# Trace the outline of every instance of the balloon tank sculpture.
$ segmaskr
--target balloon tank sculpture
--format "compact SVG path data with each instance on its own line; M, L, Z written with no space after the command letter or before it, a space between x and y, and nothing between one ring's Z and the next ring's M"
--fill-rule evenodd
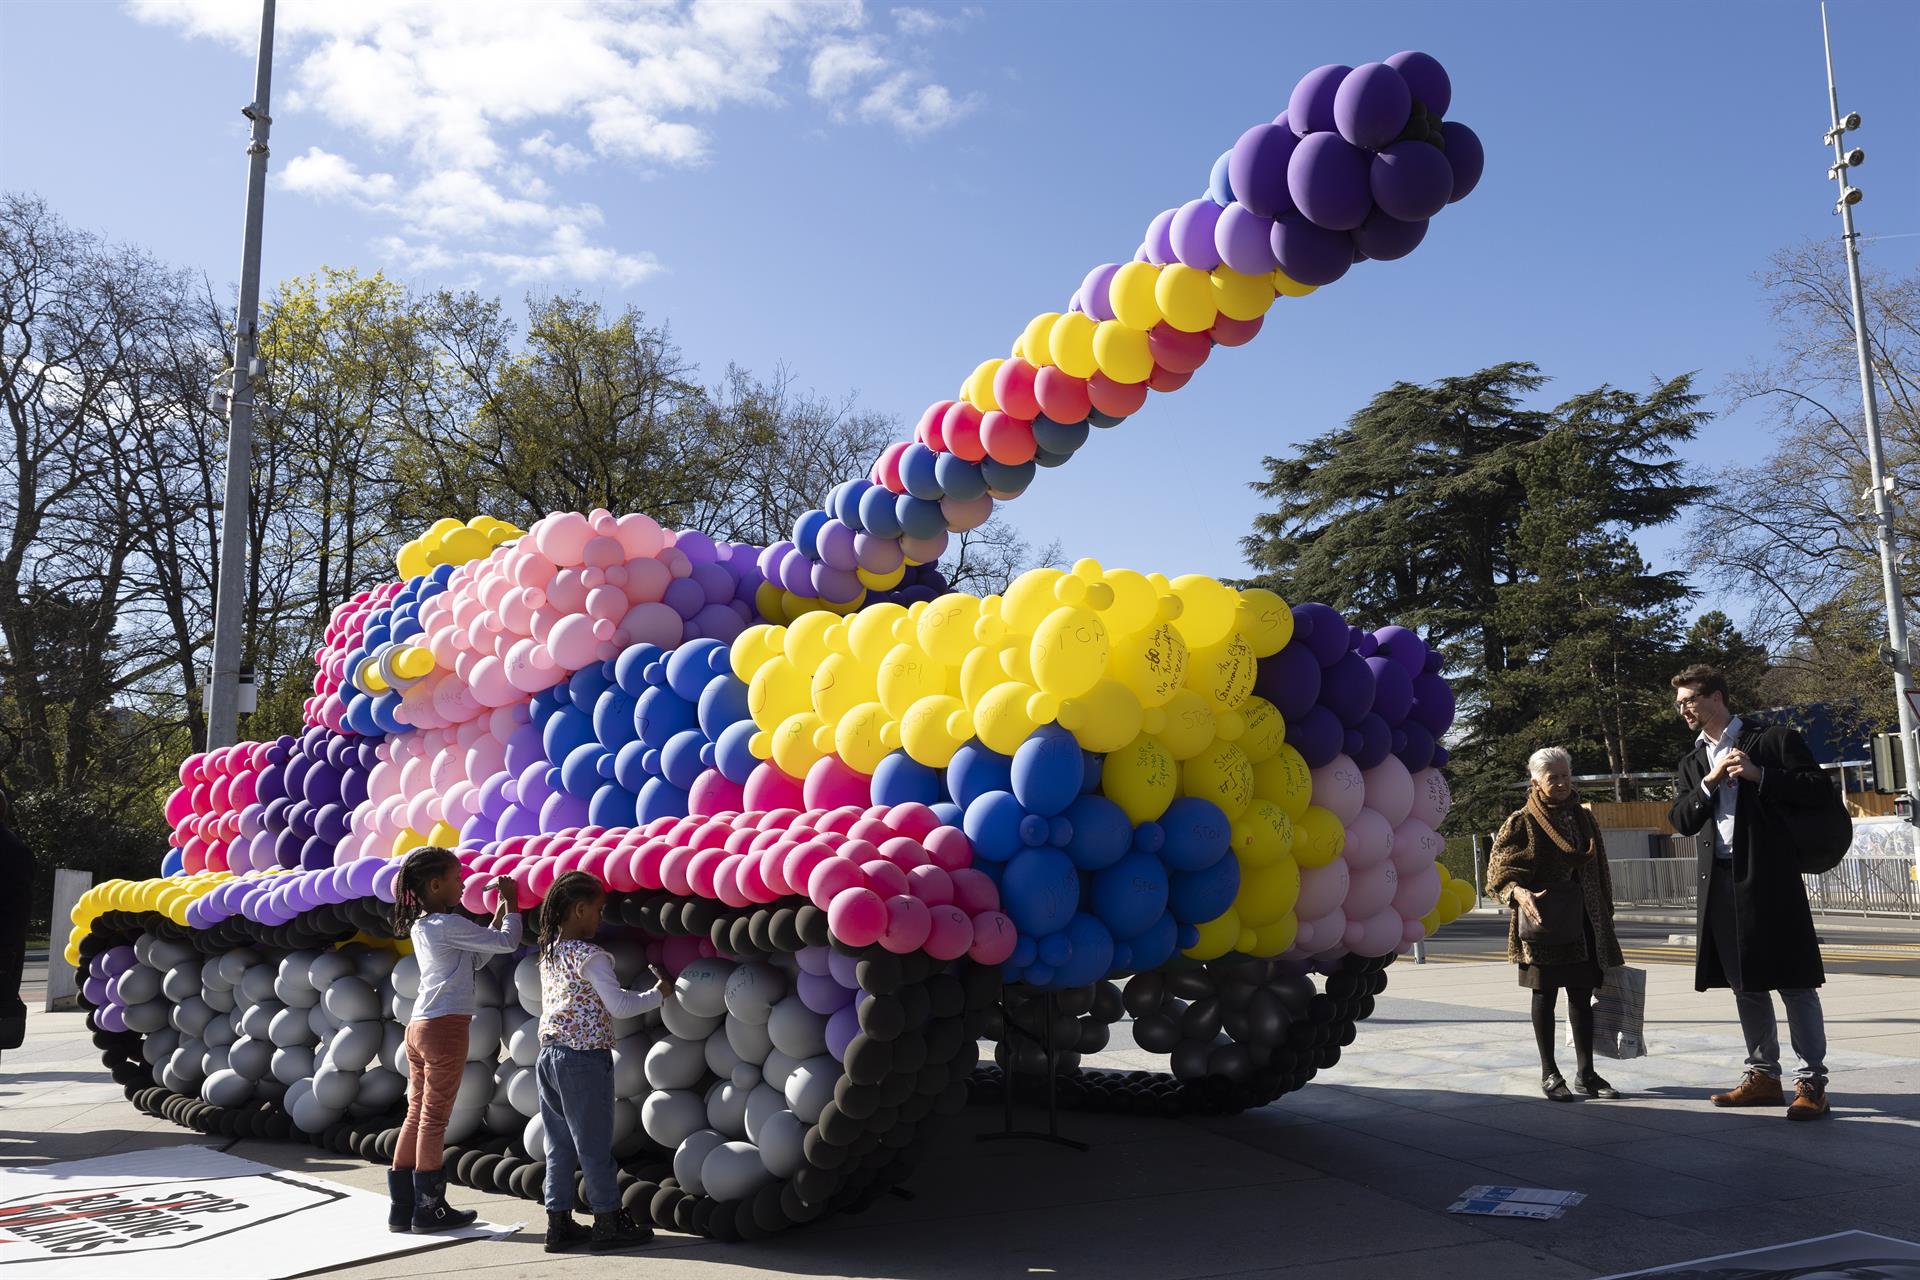
M1408 51L1379 62L1312 70L1275 120L1250 127L1212 166L1204 194L1153 218L1133 259L1094 267L1060 311L1039 315L859 478L839 485L773 547L735 545L634 514L552 513L524 531L493 519L443 520L398 555L401 578L340 605L326 630L302 734L192 756L167 806L173 841L159 879L102 883L78 906L68 947L106 1064L137 1106L204 1131L307 1139L376 1160L389 1156L406 1088L401 1040L419 970L388 922L394 879L410 848L457 849L471 911L494 908L493 877L511 875L526 907L572 868L597 876L610 890L607 943L626 982L655 962L677 977L662 1011L618 1026L616 1138L626 1205L670 1229L751 1238L864 1204L907 1175L935 1120L1012 1070L1055 1070L1066 1106L1165 1113L1246 1109L1302 1086L1353 1041L1395 956L1458 914L1472 893L1437 865L1451 696L1438 656L1407 628L1355 629L1334 610L1193 575L1169 579L1087 561L1023 574L999 597L950 592L935 568L951 532L965 530L1162 394L1362 262L1404 257L1481 176L1480 141L1447 114L1452 86L1434 58ZM466 1071L447 1136L449 1175L469 1185L538 1196L544 1145L533 1075L540 996L536 960L523 955L483 970ZM1170 1058L1169 1073L1081 1068L1127 1015L1137 1045Z

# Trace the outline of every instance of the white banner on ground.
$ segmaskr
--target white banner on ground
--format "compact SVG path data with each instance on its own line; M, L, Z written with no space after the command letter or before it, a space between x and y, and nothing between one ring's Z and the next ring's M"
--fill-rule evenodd
M504 1236L518 1228L479 1223L465 1231L419 1236L389 1233L386 1196L274 1168L198 1145L156 1149L34 1167L0 1169L0 1280L86 1280L137 1276L142 1280L204 1280L208 1277L268 1280L431 1248L451 1239Z

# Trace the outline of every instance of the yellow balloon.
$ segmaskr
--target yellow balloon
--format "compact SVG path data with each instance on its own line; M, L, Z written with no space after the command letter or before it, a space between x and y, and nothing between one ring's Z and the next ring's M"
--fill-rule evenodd
M1239 591L1239 603L1236 612L1235 628L1244 635L1257 657L1269 657L1281 651L1293 636L1294 624L1290 606L1277 594L1263 588L1251 588Z
M1295 281L1282 270L1276 269L1271 276L1272 285L1277 294L1288 297L1304 297L1314 292L1317 286L1305 285Z
M784 654L767 661L756 670L748 684L748 708L757 726L770 731L790 716L811 708L810 683Z
M401 578L410 578L430 573L434 563L429 559L427 550L418 539L403 545L396 555L396 566Z
M795 592L782 590L780 601L780 610L791 621L823 608L824 602L818 598L799 595Z
M1269 701L1256 695L1248 697L1239 709L1243 729L1235 741L1256 769L1256 793L1263 794L1257 772L1257 766L1273 758L1285 744L1286 723L1278 709Z
M417 647L408 647L393 659L392 665L397 674L406 679L421 679L433 672L435 661L430 650Z
M1158 303L1156 284L1161 270L1152 264L1143 262L1128 262L1116 272L1109 285L1109 302L1117 321L1144 334L1154 328L1165 317Z
M1256 943L1252 954L1261 957L1271 957L1281 955L1291 948L1297 939L1298 927L1297 916L1290 911L1275 923L1260 927L1256 933Z
M1012 582L1000 602L999 616L1009 630L1024 637L1032 636L1044 618L1058 606L1055 586L1063 576L1062 571L1052 568L1038 568L1022 574Z
M459 847L460 832L458 828L442 820L434 825L427 837L428 843L438 847L455 849ZM210 890L212 886L208 884L202 892Z
M1110 654L1110 642L1106 627L1097 614L1080 607L1060 607L1047 614L1036 629L1027 654L1039 689L1059 698L1074 698L1091 690L1105 674Z
M992 358L979 363L970 377L970 393L966 398L982 413L999 409L993 388L995 375L1005 360L1000 358Z
M450 533L439 547L438 562L454 565L461 565L490 554L493 545L481 531L462 527L458 531Z
M1199 937L1194 946L1182 953L1193 959L1205 961L1215 959L1225 955L1238 944L1242 927L1236 914L1231 909L1214 920L1202 923L1198 927Z
M1215 718L1203 697L1190 689L1183 688L1176 691L1164 704L1162 720L1156 734L1175 761L1187 761L1200 755L1212 745L1216 736Z
M887 653L901 638L900 627L908 618L907 610L901 605L888 603L872 606L863 610L846 623L845 637L848 650L865 665L876 669Z
M1001 663L998 649L982 646L971 651L961 665L959 678L960 696L969 709L976 709L988 691L1012 678Z
M1118 750L1139 736L1143 727L1144 709L1137 695L1125 685L1114 679L1103 679L1084 695L1063 700L1059 713L1059 723L1070 731L1084 750L1100 753Z
M856 578L864 587L874 590L889 590L898 585L904 577L906 566L904 562L886 573L876 573L860 568L855 569Z
M784 626L777 624L760 624L746 628L729 647L729 658L734 675L743 681L750 682L759 668L774 657L783 655Z
M823 661L811 680L810 695L813 708L826 723L833 724L859 704L876 701L876 686L874 672L850 654L832 653Z
M1202 695L1215 712L1237 711L1251 693L1257 672L1257 661L1251 648L1237 632L1231 632L1222 643L1191 653L1185 686Z
M1203 650L1223 642L1233 628L1238 604L1237 593L1214 579L1199 574L1190 574L1174 579L1170 585L1182 608L1173 623L1193 650Z
M1121 807L1134 824L1158 820L1176 796L1179 777L1178 766L1164 745L1152 736L1144 734L1125 747L1107 754L1102 766L1102 793Z
M1170 624L1159 624L1148 630L1133 632L1111 647L1109 667L1111 675L1132 690L1145 707L1163 707L1183 687L1189 663L1189 650L1186 642ZM1122 602L1116 600L1116 611Z
M777 625L785 622L788 618L784 608L784 592L772 582L762 582L755 590L755 608L757 613Z
M1031 713L1033 699L1037 691L1031 685L1017 681L1009 681L991 687L974 707L972 718L976 734L989 749L1004 755L1012 755L1038 725Z
M804 778L807 771L826 753L815 737L824 724L817 714L809 710L787 716L772 733L770 749L773 761L782 771L795 778Z
M1250 868L1243 864L1240 888L1234 902L1235 909L1242 919L1257 927L1277 921L1293 911L1299 895L1301 880L1299 866L1290 857L1282 857L1266 865Z
M938 661L949 667L960 667L976 646L973 629L980 616L980 599L961 593L949 593L930 602L917 621L915 635L921 648Z
M427 846L427 837L411 828L407 828L401 831L394 839L390 848L389 856L398 857L414 849Z
M454 517L448 516L437 519L426 531L421 540L429 544L437 542L454 532L467 527L462 521Z
M1201 753L1181 765L1181 794L1207 799L1217 805L1231 820L1243 813L1254 797L1252 768L1239 748L1231 742L1217 740Z
M834 727L833 741L835 753L846 763L859 772L871 775L880 762L890 751L888 729L892 727L897 736L897 729L878 701L869 701L853 707L840 717Z
M1272 306L1275 296L1271 274L1253 276L1243 275L1223 265L1211 272L1212 299L1219 313L1237 321L1249 321L1263 316Z
M1049 352L1055 365L1074 377L1089 378L1098 369L1094 352L1095 321L1083 312L1070 312L1061 316L1053 325L1049 333Z
M1021 346L1029 363L1037 368L1051 365L1053 361L1050 349L1050 336L1053 326L1060 317L1060 313L1048 312L1035 316L1024 329L1021 339Z
M880 700L890 716L904 720L909 707L918 700L947 692L948 676L946 667L935 660L915 643L900 643L889 650L878 669L876 686Z
M1284 810L1271 801L1256 796L1232 823L1232 842L1235 853L1244 868L1263 867L1290 856L1294 835L1293 823Z
M1099 370L1116 383L1132 385L1146 381L1152 375L1154 363L1147 333L1116 319L1102 321L1095 327L1092 340L1092 353Z
M1309 806L1303 817L1296 819L1292 854L1294 861L1304 868L1326 866L1344 852L1345 831L1335 814L1318 806Z
M1213 297L1211 278L1208 273L1174 262L1161 270L1155 284L1155 301L1169 325L1184 332L1197 333L1209 329L1217 319L1217 310Z
M365 692L377 694L389 691L389 686L380 671L376 662L369 661L362 666L358 674L357 681Z
M1254 763L1256 794L1280 805L1297 824L1306 815L1310 802L1312 781L1310 769L1296 749L1283 744L1271 757Z
M945 768L961 745L973 735L970 720L964 706L951 695L942 694L919 699L910 706L900 723L901 744L915 761L933 768Z
M798 617L788 626L784 639L784 650L787 657L799 671L808 675L817 670L833 649L831 637L839 623L835 616L824 610L817 610Z

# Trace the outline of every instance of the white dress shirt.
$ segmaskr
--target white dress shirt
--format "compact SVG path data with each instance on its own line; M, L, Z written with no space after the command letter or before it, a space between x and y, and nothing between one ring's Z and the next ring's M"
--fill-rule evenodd
M1714 826L1714 852L1716 859L1731 860L1737 812L1738 780L1729 776L1717 789L1711 786L1702 778L1702 791L1716 803ZM1709 774L1729 754L1737 748L1743 723L1738 715L1731 718L1718 738L1711 738L1703 731L1697 738L1697 744L1706 748Z

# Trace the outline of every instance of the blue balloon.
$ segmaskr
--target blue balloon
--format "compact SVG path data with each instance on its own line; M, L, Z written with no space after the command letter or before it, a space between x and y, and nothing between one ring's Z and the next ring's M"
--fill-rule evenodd
M946 782L949 793L963 809L988 791L1012 791L1012 758L992 751L975 739L963 744L947 765Z
M183 851L177 848L171 850L164 856L161 870L163 876L171 876L184 874L183 857Z
M1224 858L1202 870L1179 872L1171 877L1169 892L1169 906L1177 920L1198 925L1218 917L1232 905L1240 884L1240 871L1238 859Z
M872 776L871 795L874 803L892 806L907 803L933 804L944 798L938 771L913 760L904 750L896 750L881 759Z
M689 797L686 791L674 787L663 779L657 777L648 780L641 790L636 806L636 821L641 825L660 817L684 817L688 815Z
M859 514L862 525L871 536L887 539L899 538L901 531L895 501L895 495L883 487L876 485L865 491L859 501Z
M1162 914L1160 918L1143 933L1127 941L1130 967L1137 973L1156 969L1172 958L1179 940L1180 926L1170 911ZM1197 929L1193 940L1197 940Z
M636 737L633 715L638 699L616 686L612 686L602 691L592 709L592 722L595 736L604 745L613 750Z
M601 693L612 681L604 672L601 664L595 663L574 673L565 684L568 699L575 708L591 714Z
M1174 872L1198 871L1212 866L1224 858L1230 848L1231 826L1224 812L1211 802L1193 797L1180 797L1173 801L1158 822L1166 838L1159 855Z
M1065 930L1048 935L1038 941L1038 963L1057 968L1067 963L1073 954L1073 944Z
M696 729L689 729L674 735L661 750L661 773L668 783L681 790L689 790L706 766L702 758L702 748L708 745L703 735Z
M977 798L964 809L963 828L977 856L992 861L1004 862L1018 854L1026 846L1021 833L1022 820L1027 816L1013 795L1004 791L991 791Z
M653 749L636 740L627 743L620 747L613 760L614 780L626 791L637 795L654 775L645 770L644 760Z
M950 801L945 801L930 805L931 810L942 826L961 827L963 820L963 813L960 806ZM993 867L989 863L987 869L990 873Z
M1132 939L1146 932L1167 912L1170 883L1165 865L1158 858L1142 853L1132 853L1093 877L1091 903L1094 914L1106 924L1116 939Z
M635 725L639 738L651 746L662 748L674 735L695 728L697 724L697 710L695 705L679 697L668 688L651 687L639 697L634 714Z
M910 494L902 494L896 499L895 510L899 525L904 535L919 538L934 538L947 531L946 516L938 501L920 498Z
M731 668L725 664L726 647L712 638L700 638L683 643L666 658L666 674L668 687L683 700L697 705L706 686L717 673L714 663L715 654L721 655L724 671Z
M945 495L960 500L970 500L986 494L987 485L979 465L949 452L937 456L935 469L938 485Z
M1134 840L1133 826L1117 804L1103 796L1084 794L1075 798L1063 815L1072 829L1064 847L1077 866L1083 869L1096 871L1112 866L1126 855Z
M1229 148L1216 161L1211 170L1208 185L1208 196L1212 201L1223 209L1235 202L1229 178L1229 165L1233 149Z
M699 728L711 739L717 740L726 727L750 718L747 684L729 673L713 677L699 694L697 702Z
M1014 495L1022 493L1032 482L1036 469L1034 463L1005 464L988 457L980 464L990 490L995 492Z
M562 761L577 747L596 740L593 723L589 715L569 705L556 710L542 725L541 736L543 752L547 760L555 762Z
M1077 909L1080 895L1079 873L1064 853L1050 848L1029 848L1018 853L1008 864L1000 884L1003 908L1021 932L1040 937L1064 928Z
M1056 967L1053 983L1064 988L1085 986L1106 977L1112 968L1115 956L1115 945L1113 936L1101 921L1084 912L1074 915L1065 931L1072 947L1069 959Z
M404 732L406 727L398 719L396 714L402 703L403 694L396 690L389 690L373 697L371 707L371 718L383 733L397 733Z
M1066 424L1056 422L1043 415L1033 421L1032 427L1037 446L1054 454L1070 455L1085 443L1089 435L1089 428L1085 422Z
M793 530L793 543L810 559L817 558L817 536L829 518L826 512L816 509L807 511L796 519Z
M1101 787L1104 754L1083 752L1084 771L1081 789L1081 794L1091 794L1099 792Z
M734 722L721 731L715 743L715 763L725 778L743 786L759 762L752 754L750 744L758 728L751 719Z
M607 750L598 743L585 743L571 751L561 763L560 772L561 787L568 793L582 799L590 799L605 783L612 774L614 759Z
M590 822L606 827L630 827L636 825L637 811L635 795L615 784L606 784L594 793L589 804L588 815Z
M645 670L654 662L659 660L663 652L658 645L643 643L626 648L614 661L615 679L622 690L637 699L645 693L649 686L644 677Z
M1035 730L1016 750L1011 766L1012 792L1029 812L1049 816L1060 813L1079 795L1085 773L1082 752L1072 734L1056 725L1048 725Z
M938 477L939 455L922 444L916 442L908 445L899 458L899 472L903 486L908 494L919 499L936 502L947 495Z

